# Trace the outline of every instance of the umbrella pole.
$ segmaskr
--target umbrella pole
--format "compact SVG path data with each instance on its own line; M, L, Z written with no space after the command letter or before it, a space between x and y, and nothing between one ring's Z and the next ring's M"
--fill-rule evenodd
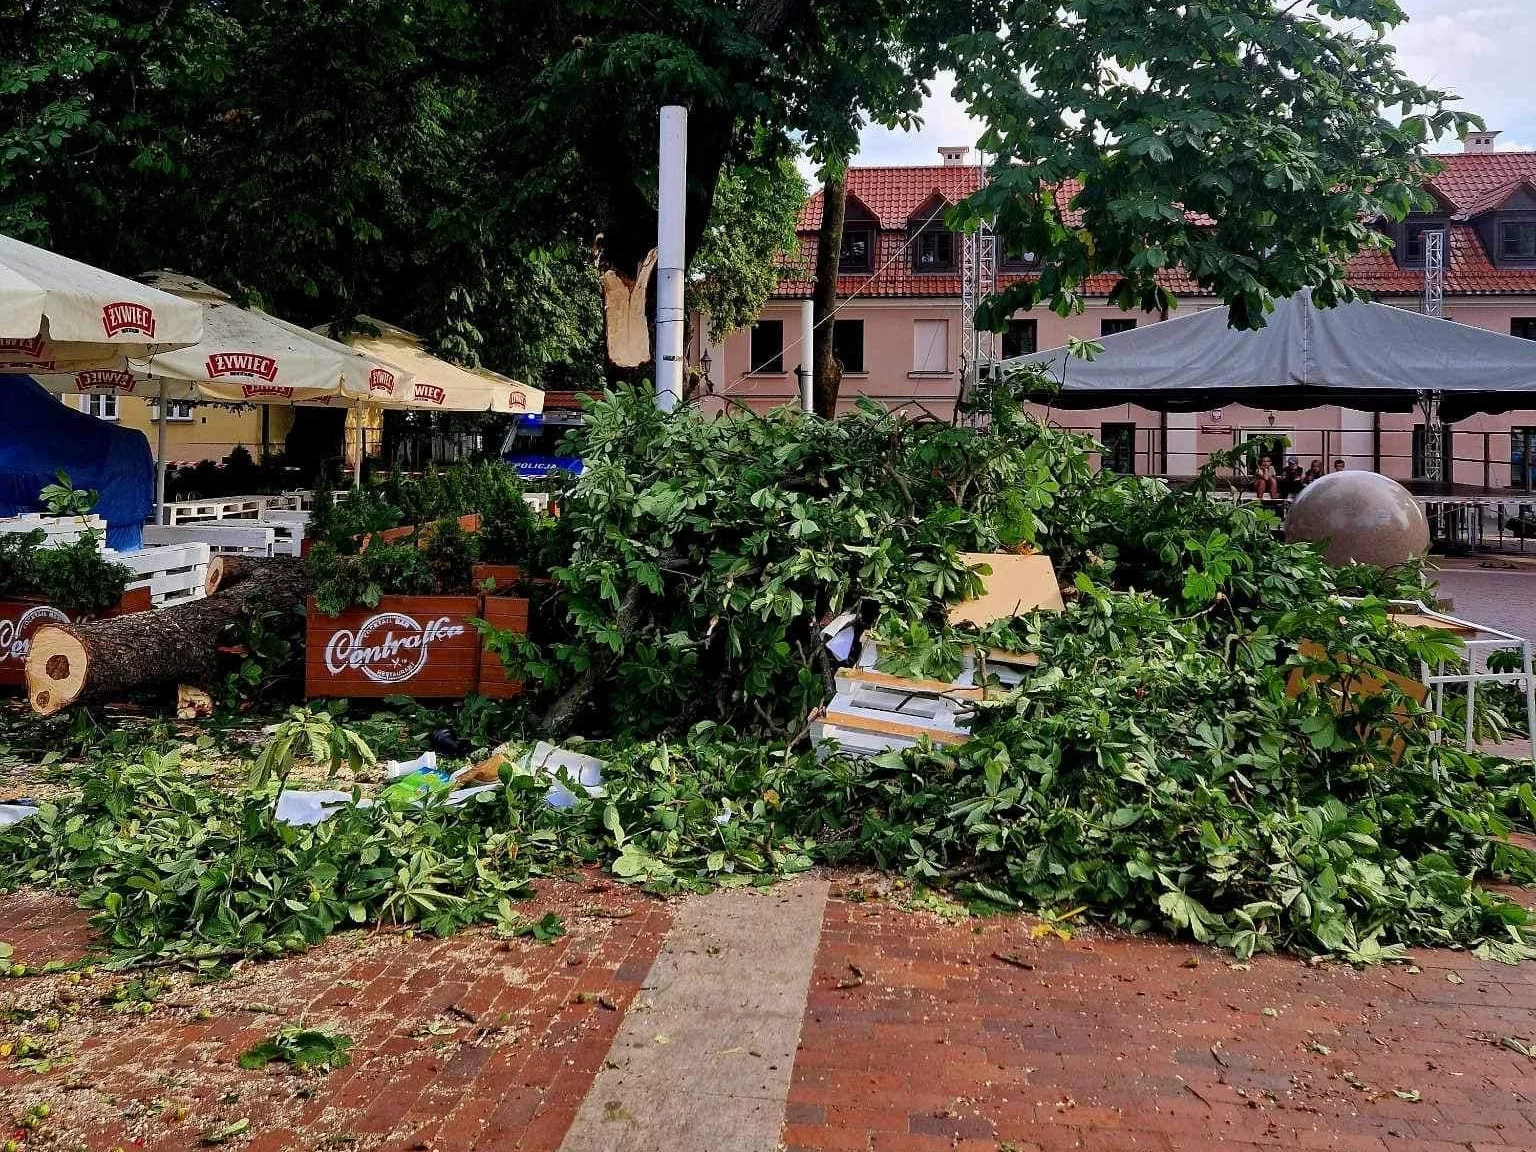
M366 448L366 410L362 405L351 410L351 414L356 416L356 426L357 440L353 468L353 488L361 488L363 465L363 459Z
M155 522L158 526L163 522L167 468L166 454L167 450L167 382L163 377L160 383L159 396L156 460L155 508Z

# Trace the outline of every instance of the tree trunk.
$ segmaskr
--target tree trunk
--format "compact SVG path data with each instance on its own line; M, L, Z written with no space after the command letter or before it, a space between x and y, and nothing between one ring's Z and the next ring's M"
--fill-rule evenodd
M214 595L154 610L83 624L39 627L34 634L25 669L28 699L35 713L48 716L74 704L116 696L139 689L164 684L212 685L217 672L218 648L226 629L265 605L289 605L303 602L312 585L305 562L295 557L274 557Z
M837 284L846 206L846 162L831 164L823 189L822 217L819 229L813 295L813 403L816 414L829 418L836 416L841 379L841 365L835 357L833 340L834 316L837 304Z
M208 566L204 590L205 596L212 596L215 592L227 589L249 577L268 569L291 564L293 558L285 556L270 557L235 553L214 555Z

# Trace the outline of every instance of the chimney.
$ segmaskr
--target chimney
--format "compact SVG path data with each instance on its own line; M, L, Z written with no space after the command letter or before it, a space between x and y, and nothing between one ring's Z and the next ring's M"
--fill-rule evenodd
M1498 130L1487 130L1483 131L1468 131L1463 138L1464 152L1471 154L1482 154L1495 152L1495 139L1502 133Z
M966 164L969 148L964 146L940 146L938 151L942 158L943 166L962 166Z

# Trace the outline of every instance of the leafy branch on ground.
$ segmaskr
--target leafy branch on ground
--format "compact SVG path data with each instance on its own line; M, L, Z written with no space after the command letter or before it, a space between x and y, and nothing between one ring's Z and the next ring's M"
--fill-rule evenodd
M0 834L0 876L76 894L123 962L189 962L300 949L353 924L412 924L440 933L483 922L514 933L527 927L515 908L533 879L592 864L658 894L773 881L821 862L884 866L977 905L1188 936L1246 954L1274 950L1375 962L1415 945L1460 946L1505 961L1532 955L1533 914L1481 886L1486 879L1536 883L1536 857L1512 835L1536 826L1530 765L1459 750L1455 716L1429 713L1389 676L1459 659L1450 636L1395 624L1387 601L1431 594L1419 570L1329 569L1314 548L1282 542L1271 514L1224 498L1216 466L1185 486L1094 471L1091 443L1031 421L1006 385L978 394L979 428L911 420L866 408L835 422L794 413L711 421L689 411L664 419L645 395L616 395L595 405L582 452L589 470L560 483L561 518L533 527L563 596L522 647L501 643L505 660L537 678L530 738L562 723L604 735L586 748L606 760L603 789L560 811L545 803L548 779L509 765L500 788L451 807L440 792L345 807L317 827L293 828L273 820L274 797L293 758L362 755L335 717L295 715L275 736L252 779L233 789L186 777L175 757L154 749L104 751L76 777L77 794ZM1011 691L992 683L965 744L855 760L804 749L805 713L824 700L832 668L816 637L828 616L846 610L877 631L909 674L948 675L966 644L1034 653L1040 668ZM981 632L949 626L946 605L979 584L960 553L1031 548L1049 553L1064 581L1065 612L1028 614ZM407 702L356 727L383 747L405 742L434 720ZM518 710L464 706L485 744L514 733ZM1497 739L1505 704L1480 695L1474 728Z
M323 1074L345 1066L351 1062L350 1050L355 1044L351 1037L332 1029L295 1026L286 1026L239 1056L239 1067L248 1070L259 1070L274 1062L287 1063L300 1073L317 1071Z

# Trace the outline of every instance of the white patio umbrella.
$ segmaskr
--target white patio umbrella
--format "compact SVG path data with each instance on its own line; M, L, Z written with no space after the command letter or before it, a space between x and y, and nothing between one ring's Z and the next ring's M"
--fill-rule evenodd
M372 388L370 404L347 416L357 435L358 445L354 461L354 478L360 476L364 449L364 431L379 410L512 413L523 414L543 412L544 392L483 369L466 369L429 354L417 335L367 316L357 317L359 329L343 337L350 348L395 367L408 381L400 386Z
M150 277L177 298L195 303L203 315L203 338L189 346L140 358L128 358L114 366L84 368L78 371L34 374L43 386L54 392L108 392L156 396L163 407L172 398L259 404L355 405L368 402L371 390L402 390L410 386L410 373L357 352L343 344L263 312L235 307L225 294L197 279L157 272ZM166 420L158 424L156 516L164 498Z
M0 234L0 372L28 373L59 368L119 367L123 357L142 357L196 343L202 336L203 314L199 305L125 277L121 277Z
M371 388L370 401L386 409L530 414L543 412L544 392L484 369L466 369L427 353L420 337L392 325L366 317L357 318L362 330L343 337L350 348L395 368L411 382L406 386Z

